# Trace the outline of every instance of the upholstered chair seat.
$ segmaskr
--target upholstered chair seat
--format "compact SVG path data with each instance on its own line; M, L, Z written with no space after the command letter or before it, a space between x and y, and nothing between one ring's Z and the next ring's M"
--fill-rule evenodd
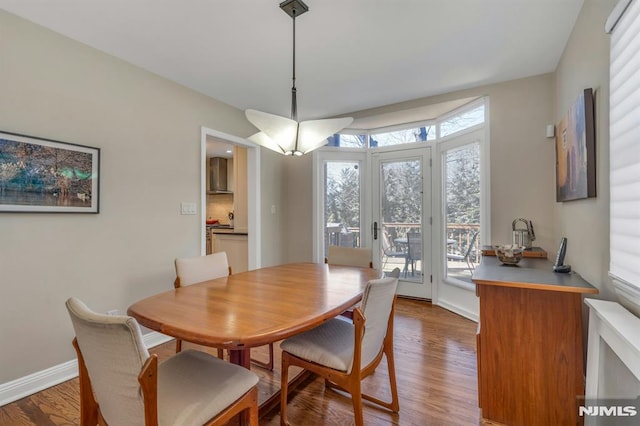
M232 404L258 383L257 376L253 373L246 369L224 361L203 352L194 350L185 350L158 365L158 416L160 425L202 425Z
M345 372L350 372L352 364L354 349L354 328L352 323L342 319L334 318L315 328L302 334L289 338L282 342L281 349L309 361L329 367L333 369Z

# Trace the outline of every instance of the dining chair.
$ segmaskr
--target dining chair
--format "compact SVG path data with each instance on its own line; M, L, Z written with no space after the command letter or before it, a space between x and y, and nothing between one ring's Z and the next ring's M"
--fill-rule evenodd
M382 269L384 269L387 263L389 258L400 258L405 259L405 264L406 262L407 252L403 250L394 250L393 246L391 245L390 238L386 231L382 231L382 244L383 260Z
M137 320L129 316L111 316L94 312L78 299L72 297L67 300L66 305L76 336L73 341L78 360L80 395L80 425L183 425L190 424L223 425L240 413L247 412L250 425L258 425L257 385L258 377L247 369L221 360L207 353L193 350L185 350L158 364L158 356L147 352Z
M174 282L174 287L179 288L184 285L189 285L231 275L233 269L229 266L226 252L218 252L209 255L175 259L176 278ZM264 362L254 359L250 359L253 363L272 372L274 365L273 344L268 344L268 361ZM182 340L176 338L176 352L180 352L182 348ZM223 349L218 348L218 357L223 359Z
M297 366L323 377L326 386L350 393L353 407L356 426L363 426L363 399L377 404L394 412L399 412L399 402L396 381L393 348L393 322L398 278L384 278L369 281L365 289L361 308L355 308L353 322L334 318L310 330L284 340L281 344L282 353L281 386L281 424L287 424L287 406L288 370L290 366ZM372 374L380 363L384 354L386 356L391 394L391 403L362 392L361 381L366 377Z
M397 267L392 270L392 271L384 273L385 278L386 277L399 278L401 273L400 268Z
M327 251L327 256L325 259L325 264L361 267L367 268L365 267L373 268L372 255L371 249L365 248L351 248L329 245ZM340 314L340 315L350 319L353 318L353 307Z
M479 232L475 231L469 241L468 246L463 254L447 253L447 257L449 260L460 261L465 261L470 272L472 273L475 269L471 261L470 257L474 247L475 247L475 243L478 236Z
M422 238L421 233L417 232L408 232L407 235L407 255L404 272L406 277L408 273L408 266L411 265L411 273L413 277L416 271L417 263L418 261L422 261Z
M345 247L329 245L327 249L327 256L325 259L325 263L329 264L338 265L362 267L373 267L372 258L372 252L370 248Z

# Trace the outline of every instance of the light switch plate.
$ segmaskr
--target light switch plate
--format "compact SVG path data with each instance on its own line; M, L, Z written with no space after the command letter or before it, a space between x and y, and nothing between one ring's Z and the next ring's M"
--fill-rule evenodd
M182 202L181 205L181 214L184 215L196 215L197 213L196 208L197 210L196 203L188 202Z

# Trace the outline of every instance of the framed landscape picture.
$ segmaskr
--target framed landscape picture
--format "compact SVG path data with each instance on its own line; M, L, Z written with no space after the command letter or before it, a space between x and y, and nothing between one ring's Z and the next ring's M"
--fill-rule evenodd
M48 212L99 213L99 176L100 150L96 148L30 136L0 131L0 212Z
M594 105L593 90L589 88L584 90L570 108L566 115L557 126L556 139L556 198L558 202L582 199L596 196L595 144Z

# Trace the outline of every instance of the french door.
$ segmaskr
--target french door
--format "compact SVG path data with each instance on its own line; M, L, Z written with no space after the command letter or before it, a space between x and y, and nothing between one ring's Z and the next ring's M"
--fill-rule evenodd
M366 168L366 157L364 153L350 153L346 155L340 152L319 152L317 190L321 197L316 197L316 210L320 212L316 228L316 236L318 244L315 249L314 258L321 263L327 254L327 248L331 245L347 247L368 247L370 243L369 234L365 225L367 212L364 208L366 196L366 185L363 172Z
M379 151L371 154L372 189L371 193L372 205L371 215L372 227L372 243L374 262L374 267L387 274L396 268L400 270L398 295L427 299L432 298L431 245L431 150L428 146L419 148L399 149L391 151Z

